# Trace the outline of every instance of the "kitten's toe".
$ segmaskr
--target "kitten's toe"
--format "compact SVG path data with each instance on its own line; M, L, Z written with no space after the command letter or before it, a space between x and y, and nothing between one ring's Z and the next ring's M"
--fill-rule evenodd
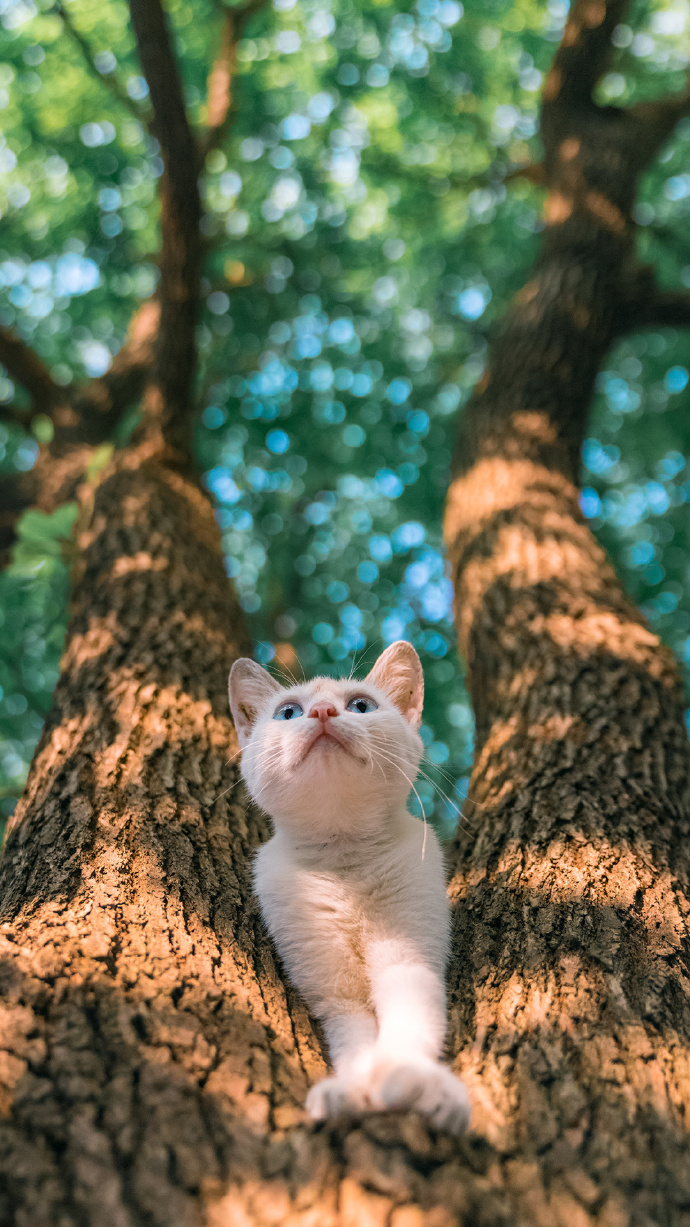
M468 1093L463 1083L448 1070L443 1068L443 1077L435 1087L429 1089L429 1100L422 1109L437 1129L446 1131L456 1135L464 1134L469 1129L471 1110Z
M362 1109L362 1105L358 1103L352 1087L348 1082L341 1078L329 1077L314 1085L308 1093L305 1103L306 1110L312 1119L319 1121L350 1115Z
M392 1109L417 1111L425 1115L436 1128L458 1135L464 1133L469 1126L470 1112L469 1098L463 1083L445 1066L431 1063L422 1065L410 1064L397 1066L387 1076L380 1087L380 1098L385 1106Z

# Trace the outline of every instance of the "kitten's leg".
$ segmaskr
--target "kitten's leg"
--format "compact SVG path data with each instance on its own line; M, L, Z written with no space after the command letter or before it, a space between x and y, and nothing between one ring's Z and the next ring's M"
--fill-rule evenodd
M464 1086L445 1065L439 1064L446 1028L445 983L434 970L420 962L402 962L390 956L396 954L383 943L374 949L369 963L371 990L379 1024L379 1031L369 1091L372 1106L380 1108L417 1110L427 1116L435 1126L456 1133L463 1133L469 1124L469 1100Z
M422 964L396 962L387 966L378 960L372 979L372 995L379 1023L378 1048L393 1057L406 1057L415 1055L437 1060L442 1052L446 1028L446 1012L445 985L434 971Z
M368 1106L364 1091L372 1061L377 1030L375 1017L367 1011L352 1011L333 1009L319 1014L328 1042L330 1059L334 1070L334 1076L324 1079L311 1088L306 1098L306 1110L313 1119L320 1120L363 1110Z

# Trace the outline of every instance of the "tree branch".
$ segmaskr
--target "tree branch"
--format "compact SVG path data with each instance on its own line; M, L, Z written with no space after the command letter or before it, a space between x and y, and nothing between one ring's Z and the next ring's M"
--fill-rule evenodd
M505 184L521 178L533 183L538 186L544 186L545 182L545 173L543 163L539 162L530 162L518 166L506 173L503 180Z
M62 448L73 443L94 443L103 441L122 412L141 395L145 377L152 364L160 317L160 304L156 298L143 303L131 321L127 340L107 373L75 389L65 389L56 384L40 357L16 334L4 327L0 327L0 360L15 381L21 384L31 395L33 412L40 410L53 420ZM27 427L30 421L13 411L4 410L2 414Z
M566 25L562 41L546 80L544 90L544 110L556 102L577 108L594 106L591 97L594 87L608 67L612 53L611 35L616 25L620 23L628 7L628 0L576 0Z
M23 475L13 474L8 477L4 477L0 487L0 565L4 566L9 560L9 552L16 538L16 525L20 516L29 506L30 502L21 479Z
M122 412L141 396L146 377L152 366L160 320L160 303L156 298L145 302L135 314L130 324L127 341L115 358L110 368L103 376L93 379L74 394L72 404L80 420L79 442L101 443L109 434Z
M73 497L84 477L95 447L107 440L124 411L139 398L152 364L160 317L160 306L156 298L145 302L132 319L127 340L106 374L74 390L55 387L60 399L52 402L34 396L33 409L39 408L50 416L56 430L50 445L41 448L36 464L30 472L13 475L2 483L0 498L0 566L7 562L15 539L17 522L22 512L34 505L47 512L55 510L61 503ZM12 409L0 406L0 418L11 421L28 431L32 414L23 417ZM37 356L20 341L21 351L25 365L36 367L50 377ZM0 354L6 332L0 332ZM16 345L19 340L9 333L11 341Z
M207 153L220 139L226 123L231 103L231 86L235 65L236 38L235 31L235 19L229 10L224 14L220 51L211 68L208 79L207 128L202 140L203 152Z
M670 136L679 120L690 113L690 81L685 89L678 94L656 101L641 103L628 109L628 113L635 121L641 142L644 149L645 166L653 159Z
M564 226L568 227L570 242L578 230L583 241L593 226L616 236L618 242L631 247L635 229L632 214L640 177L672 131L681 116L690 112L690 87L673 97L628 108L596 105L592 96L593 88L609 65L612 52L611 36L615 26L625 15L629 0L576 0L544 89L541 129L545 152L544 179L549 191L545 212L548 233L553 236Z
M612 133L619 144L618 154L625 154L626 173L631 185L649 164L670 135L679 119L690 113L690 84L677 95L656 101L641 103L627 109L597 106L592 99L592 91L610 64L612 53L611 34L625 15L630 0L576 0L559 49L545 83L542 112L542 135L548 159L576 160L583 137L590 147L603 136L610 141Z
M129 96L115 75L101 73L96 66L95 57L87 40L75 26L69 13L61 2L57 0L53 7L53 11L60 17L67 33L80 52L89 71L100 83L104 85L117 100L123 106L139 121L149 127L151 118L147 108L141 107Z
M0 421L17 426L27 431L30 421L27 411L23 413L10 404L2 404L0 407Z
M690 328L690 292L652 290L646 295L641 295L631 303L625 332L630 332L649 327L665 327Z
M13 540L17 518L26 507L36 503L51 476L64 472L67 477L54 483L56 491L72 490L80 480L89 457L90 446L107 438L122 409L137 398L148 373L152 373L145 399L149 425L185 452L181 435L188 419L195 354L194 333L198 296L200 246L196 148L186 117L179 74L159 0L132 0L131 9L143 68L148 80L155 117L155 129L163 154L161 283L158 300L145 304L133 319L129 340L106 375L73 392L60 388L35 352L7 328L0 328L0 360L14 378L28 390L34 406L50 414L56 428L51 447L43 449L35 468L12 483L11 505L2 508L2 545L7 551Z
M195 331L199 294L200 256L200 203L197 178L198 150L187 118L179 70L164 12L159 0L130 0L130 11L143 71L149 86L154 115L154 132L160 144L164 170L161 180L161 219L162 241L160 265L161 277L159 292L161 314L152 375L145 398L146 429L156 430L177 449L184 453L188 452L188 425L193 375L196 358Z
M24 387L29 394L35 406L48 413L65 395L63 389L56 384L47 368L31 347L9 328L0 325L0 361L6 368L13 379Z
M211 68L208 78L207 127L199 139L202 165L207 154L221 143L233 110L232 101L232 84L236 66L236 48L247 22L266 5L267 0L251 0L247 4L230 8L221 5L224 16L220 50Z

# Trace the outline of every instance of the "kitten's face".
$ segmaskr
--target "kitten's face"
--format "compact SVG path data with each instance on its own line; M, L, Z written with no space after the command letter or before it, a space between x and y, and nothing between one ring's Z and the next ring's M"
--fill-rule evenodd
M423 746L417 731L423 702L423 680L420 661L411 645L402 641L386 650L364 682L320 678L285 689L255 662L243 658L234 665L230 679L230 703L242 750L242 774L253 797L278 823L294 831L325 838L337 832L364 833L386 811L405 802L417 772Z

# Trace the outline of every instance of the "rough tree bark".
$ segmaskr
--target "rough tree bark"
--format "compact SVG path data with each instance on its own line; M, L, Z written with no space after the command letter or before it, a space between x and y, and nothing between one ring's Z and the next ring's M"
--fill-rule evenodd
M545 88L542 122L547 225L540 260L504 323L485 376L464 418L446 516L446 537L454 571L458 632L468 659L478 737L468 822L456 841L452 887L457 925L453 971L455 1047L476 1101L475 1124L501 1155L507 1185L518 1201L517 1218L539 1223L690 1224L690 1006L688 972L688 748L676 665L626 596L577 508L579 458L596 371L613 340L633 327L689 320L687 296L657 292L650 271L636 265L632 213L638 179L688 106L688 95L626 111L593 105L590 92L608 65L611 32L628 7L619 0L577 2Z
M547 87L543 121L548 225L541 259L492 350L489 374L466 412L447 518L461 638L468 656L479 734L470 813L452 853L456 932L451 973L451 1044L474 1098L476 1134L463 1142L432 1135L416 1116L381 1116L338 1128L311 1127L301 1111L306 1087L324 1068L318 1035L276 963L248 887L248 856L267 832L237 790L236 742L225 704L227 666L247 646L244 624L227 581L211 507L180 460L189 410L160 361L178 361L181 386L189 388L197 263L180 230L168 235L167 316L179 291L178 346L158 346L140 436L105 474L80 541L83 553L61 679L1 864L0 1223L20 1227L232 1227L448 1227L452 1224L627 1227L690 1224L690 1019L687 972L687 748L674 663L625 596L578 512L576 492L579 447L596 369L616 334L671 310L635 265L630 213L637 177L687 102L626 112L593 107L590 90L605 66L611 28L624 15L621 0L577 0ZM152 28L162 87L178 88L158 0L132 0L137 32ZM189 200L166 214L173 229L196 205Z

